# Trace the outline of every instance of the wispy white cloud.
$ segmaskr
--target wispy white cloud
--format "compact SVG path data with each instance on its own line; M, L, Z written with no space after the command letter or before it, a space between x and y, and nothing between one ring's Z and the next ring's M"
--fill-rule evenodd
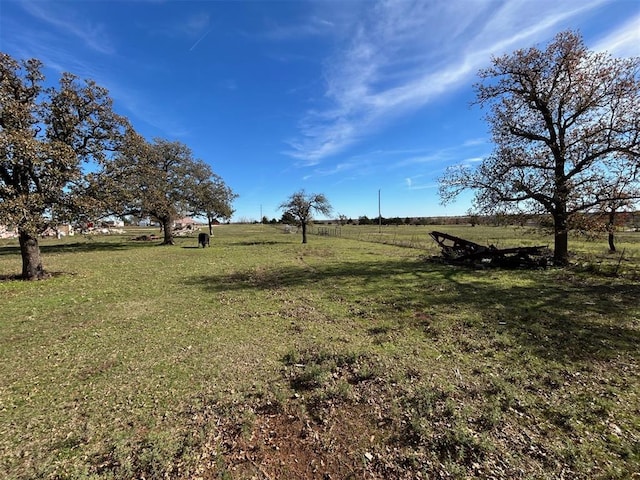
M640 56L640 13L630 19L618 29L598 41L593 47L595 51L608 51L613 55L619 57L631 57Z
M356 178L365 176L377 171L381 168L379 157L376 154L368 155L360 155L351 157L336 164L325 168L319 166L308 174L304 176L304 180L308 180L312 178L336 176L342 180Z
M213 29L210 13L203 11L198 11L174 17L160 21L156 19L152 21L143 18L139 20L139 28L146 31L148 35L156 37L162 37L184 41L192 42L189 51L194 50L211 32Z
M469 139L464 142L462 146L469 147L480 145L483 145L487 143L487 139L485 138L472 138L474 139Z
M197 36L201 34L205 30L209 29L210 25L210 15L206 12L198 12L200 13L195 13L189 16L183 21L179 22L177 25L178 29L188 35Z
M394 119L420 108L439 97L471 83L478 69L488 64L490 57L521 46L547 40L570 20L601 5L604 0L593 0L579 3L547 2L541 9L539 2L530 0L512 0L501 2L454 0L435 2L412 2L401 0L389 0L375 3L366 2L367 11L358 12L359 18L336 52L325 64L325 87L322 101L323 107L308 112L300 122L298 138L290 141L287 153L305 165L314 165L326 158L341 152L362 138L370 135Z
M55 84L60 75L52 75L51 71L59 73L70 71L82 79L94 79L103 87L107 88L116 105L117 111L131 117L133 121L143 122L173 138L183 138L189 135L189 131L182 125L176 115L166 113L164 109L151 99L148 90L142 90L126 84L121 77L115 74L116 70L111 60L119 58L115 53L106 62L96 62L96 56L94 51L82 54L67 45L71 42L77 42L77 37L88 38L88 33L83 36L81 27L77 26L68 40L65 36L68 32L59 30L65 28L64 18L59 10L45 20L55 28L36 28L37 23L22 25L10 25L2 33L2 42L11 42L11 49L17 53L18 58L37 58L43 62L48 83ZM49 2L19 2L33 16L47 15ZM102 45L109 44L105 38ZM67 18L75 18L72 13ZM93 41L99 41L97 35ZM109 48L105 53L113 51ZM84 23L90 26L90 21Z
M463 163L466 164L470 164L482 162L484 159L484 157L471 157L463 160Z
M190 132L180 116L166 110L162 105L155 102L150 97L147 91L123 85L116 80L107 80L105 75L104 86L108 89L112 97L118 105L116 106L122 109L121 113L125 114L133 121L134 125L139 125L140 122L152 127L172 139L181 139L189 137Z
M408 189L413 191L418 190L434 189L438 188L438 184L437 183L429 182L431 183L423 184L415 184L411 185Z
M339 181L376 175L399 179L407 188L416 189L430 188L415 180L425 176L425 171L429 171L429 176L444 170L447 165L454 163L481 161L491 151L491 145L486 140L474 138L456 144L447 148L427 149L423 148L417 149L375 150L356 155L348 156L335 163L327 162L316 164L311 171L304 176L304 180L322 177L335 177Z
M424 177L426 176L422 174L419 174L404 178L404 186L407 190L414 191L419 190L432 189L437 188L438 185L430 179Z
M110 55L115 53L115 48L112 40L104 25L98 22L93 22L83 17L74 10L67 7L68 4L57 2L34 2L27 1L18 3L22 8L33 17L48 24L56 29L63 35L70 35L78 39L86 46L91 49L100 53Z
M218 87L219 87L225 90L233 91L238 89L238 85L236 81L234 79L228 78L227 79L223 79L217 82Z
M408 154L394 155L393 160L386 162L390 170L419 166L422 171L425 164L430 164L433 170L449 164L462 162L480 161L489 153L491 146L485 141L478 139L473 139L464 142L461 144L433 150L425 150Z
M280 41L296 39L306 37L320 36L330 34L336 26L331 20L317 16L310 16L309 18L303 19L299 22L283 25L267 19L267 27L261 36L270 40Z

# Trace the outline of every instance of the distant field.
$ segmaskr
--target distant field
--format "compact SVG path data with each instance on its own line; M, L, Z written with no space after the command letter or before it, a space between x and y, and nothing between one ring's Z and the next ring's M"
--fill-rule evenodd
M492 245L498 248L507 248L523 246L547 246L553 250L553 235L540 229L527 227L510 226L506 227L460 225L394 226L319 225L311 228L311 232L318 235L353 239L366 242L374 242L402 246L421 250L428 255L440 255L439 247L428 234L433 231L444 232L486 246ZM615 233L617 253L610 253L606 233L596 234L590 238L575 234L570 235L569 245L573 262L605 271L615 269L640 276L640 232L621 232Z
M339 236L367 241L382 241L386 243L400 243L436 251L437 247L428 235L432 231L439 231L462 237L480 244L487 245L492 244L500 248L522 245L546 244L553 248L553 235L541 229L529 227L509 226L500 226L442 225L423 225L417 226L409 225L391 226L365 225L361 226L353 225L317 225L312 227L311 232L318 234L326 233L331 236ZM571 247L579 252L608 252L607 233L600 233L589 239L575 234L570 237ZM640 232L625 232L621 231L616 233L618 249L631 248L636 252L640 251Z
M341 235L312 235L304 246L299 236L268 225L216 226L210 248L198 249L196 237L178 238L174 247L130 240L151 230L127 230L126 235L45 239L41 244L45 269L54 275L45 281L24 282L11 279L22 267L16 240L0 240L0 479L52 478L225 478L230 479L421 478L578 479L630 479L640 471L640 234L619 234L617 254L609 254L605 236L592 242L573 237L569 248L575 252L571 268L522 271L465 269L428 261L439 252L427 232L437 230L498 247L552 244L552 238L525 229L459 226L342 227Z

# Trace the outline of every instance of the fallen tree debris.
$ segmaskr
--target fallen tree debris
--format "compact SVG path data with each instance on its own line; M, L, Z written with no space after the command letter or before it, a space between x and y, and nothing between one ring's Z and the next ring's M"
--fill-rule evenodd
M131 239L131 240L136 241L153 241L158 240L161 238L154 234L146 235L146 234Z
M442 249L442 259L448 263L479 266L485 266L511 268L543 268L547 266L550 257L548 247L544 246L519 247L500 249L492 245L485 246L445 233L434 231L429 234Z

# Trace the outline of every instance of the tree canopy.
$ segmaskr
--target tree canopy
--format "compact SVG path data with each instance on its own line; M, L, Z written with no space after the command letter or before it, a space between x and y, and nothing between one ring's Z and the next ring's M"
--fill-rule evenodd
M18 230L22 260L22 279L36 279L45 276L37 236L48 227L62 223L114 215L135 215L141 218L151 216L163 224L165 234L164 243L172 243L172 224L177 215L190 211L212 218L228 218L232 215L231 203L236 196L204 161L194 159L191 150L182 143L159 139L149 143L133 129L126 118L114 113L108 91L91 80L80 80L72 73L62 73L57 87L44 87L43 63L35 59L19 61L4 53L0 53L0 222Z
M0 52L0 220L18 229L22 260L22 278L37 279L44 275L37 235L49 226L73 216L85 207L86 198L78 193L82 191L83 175L83 163L104 164L119 147L128 121L112 111L112 101L107 91L90 80L80 81L71 73L64 73L60 79L58 87L45 88L41 62L34 59L19 62L6 54Z
M554 261L564 265L568 260L568 232L573 217L579 212L587 212L601 205L628 197L628 193L615 187L615 170L621 165L633 172L625 188L630 189L637 187L640 152L640 58L614 59L607 53L598 53L588 50L578 34L569 31L558 34L545 50L534 47L492 59L492 66L479 72L481 81L476 86L477 102L492 109L487 117L495 147L493 153L476 168L462 165L450 168L440 179L440 194L444 203L451 201L465 189L475 190L474 209L487 213L545 212L553 216L555 241ZM612 180L603 184L604 177Z
M207 216L210 220L217 218L229 218L232 213L231 203L235 197L219 176L215 175L209 166L201 160L194 158L191 149L181 142L155 139L151 144L131 129L127 135L122 149L102 171L92 176L91 180L96 197L101 198L104 209L120 216L133 215L143 218L149 216L161 223L164 235L164 244L173 244L173 223L179 215L188 213Z
M212 234L212 225L214 221L219 219L226 220L230 219L234 212L232 205L233 200L238 196L225 183L221 177L212 172L211 168L206 164L201 162L197 166L200 171L194 172L194 190L189 198L189 210L192 215L206 217L208 222L209 233Z

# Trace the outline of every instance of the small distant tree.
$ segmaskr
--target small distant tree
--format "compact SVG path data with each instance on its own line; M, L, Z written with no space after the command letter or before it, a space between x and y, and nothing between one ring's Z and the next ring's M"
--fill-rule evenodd
M628 208L632 205L632 201L626 201L621 196L618 200L613 200L607 204L603 205L603 209L606 216L606 226L609 250L612 254L616 252L615 237L615 232L618 226L618 219L623 219L626 212L624 209Z
M295 217L291 212L287 211L285 211L281 217L280 222L281 224L286 225L293 225L297 224L297 221Z
M469 217L469 221L472 227L475 227L479 222L479 216L475 213L472 211L468 211L467 213Z
M618 220L624 217L624 213L632 212L640 200L640 161L637 165L627 162L618 162L598 179L595 196L603 199L596 208L596 212L601 212L605 217L605 226L608 236L608 243L610 252L616 252L615 239L615 232L618 225Z
M209 234L213 236L213 224L216 220L229 221L234 212L232 205L233 201L238 197L225 183L222 178L214 173L208 165L201 161L197 162L197 170L194 176L194 184L193 193L189 199L189 210L191 214L195 216L203 216L207 218L208 224Z
M306 228L313 218L313 213L316 212L325 215L329 215L333 209L324 194L307 194L303 189L291 195L285 202L284 201L278 208L289 214L302 229L302 243L306 245L307 241Z

